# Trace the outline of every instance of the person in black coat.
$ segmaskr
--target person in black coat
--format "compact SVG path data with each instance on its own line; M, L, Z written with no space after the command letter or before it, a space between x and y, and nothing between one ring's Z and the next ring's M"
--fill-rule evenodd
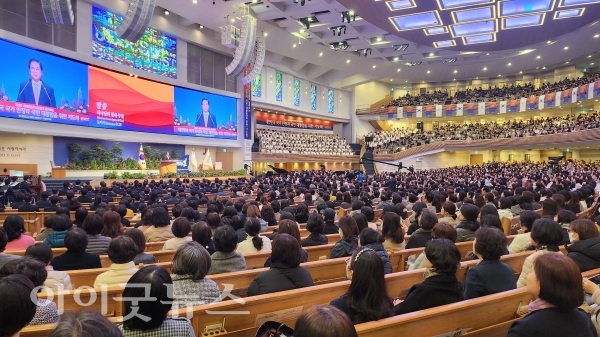
M40 208L36 205L31 203L33 198L32 197L30 194L24 196L24 204L20 206L19 205L18 212L38 212Z
M338 223L340 230L340 234L342 238L333 245L330 255L329 259L342 257L351 256L358 247L358 228L356 222L353 217L349 216L345 216L340 219Z
M476 233L474 245L474 252L477 257L482 260L478 265L468 270L466 277L464 295L465 299L470 299L505 291L511 290L516 288L514 271L507 265L499 261L507 246L507 239L503 232L493 227L481 227Z
M375 229L367 227L360 232L359 237L359 242L361 247L367 247L371 249L379 255L381 259L384 264L384 273L387 274L392 273L392 265L388 254L383 245L385 238L378 232Z
M48 199L50 197L50 193L47 191L45 191L41 193L41 199L35 203L41 209L48 207L52 205Z
M306 227L306 229L310 234L305 238L301 240L302 247L321 245L328 244L328 238L324 235L321 234L324 227L323 219L321 215L316 213L312 213L309 217Z
M336 216L335 210L330 208L325 209L320 212L323 216L324 222L324 226L322 232L321 230L321 234L326 235L331 234L335 234L339 232L339 228L335 223L335 214Z
M394 310L396 315L403 314L434 307L458 302L463 300L463 285L456 279L456 272L461 260L461 255L458 249L454 243L447 239L436 239L428 242L425 248L426 264L427 268L424 275L425 280L421 283L412 286L406 297L403 301L396 300Z
M588 219L579 219L570 223L569 232L569 237L573 244L567 247L568 256L577 264L582 272L598 268L600 268L600 239L598 229L594 222Z
M99 255L85 252L88 244L88 238L86 232L82 229L77 228L69 231L65 237L64 242L67 251L61 255L53 258L51 263L55 271L77 270L84 269L102 268Z
M438 219L436 213L428 209L423 209L421 215L419 219L419 224L420 228L413 233L411 235L406 245L405 249L408 249L424 247L431 238L431 232L434 226L438 223Z
M575 336L580 337L598 337L589 315L578 309L583 301L583 285L581 273L576 263L568 257L561 254L542 254L534 261L532 271L528 274L527 291L535 300L529 304L529 314L520 320L513 323L508 332L507 337L532 337L536 336L553 337Z
M306 287L314 285L311 275L305 268L300 266L301 255L300 250L300 244L297 239L291 235L283 233L279 235L273 240L271 258L271 266L269 270L259 273L252 282L248 289L248 296L252 296Z
M63 199L57 196L52 196L51 198L50 196L50 201L51 205L44 208L44 212L56 212L60 207L60 201Z

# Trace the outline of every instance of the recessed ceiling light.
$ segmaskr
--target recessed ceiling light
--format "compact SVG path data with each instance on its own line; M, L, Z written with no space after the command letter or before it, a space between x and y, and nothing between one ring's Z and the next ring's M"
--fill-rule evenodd
M406 83L409 81L405 80L405 84Z
M349 58L346 62L346 63L350 63L350 59Z
M199 26L200 29L203 29L204 27L201 23Z
M562 49L567 50L570 48L567 46L566 46Z
M394 60L394 61L398 61L399 59L399 57L395 57Z
M545 65L544 67L543 65L542 69L546 69Z
M501 77L501 74L498 74L498 77Z
M376 67L376 65L373 65L373 69L377 68Z
M431 73L430 72L430 70L427 70L427 74Z
M538 67L535 68L538 69L539 69L539 65Z
M377 37L376 41L378 42L382 41L382 38L381 37Z
M600 34L596 34L592 37L596 38L600 38Z
M564 62L567 64L569 64L569 61Z
M487 69L487 67L484 67L483 70L486 71Z
M432 57L436 54L433 53L430 53L429 56Z
M322 56L324 54L321 52L320 51L319 56Z
M549 40L548 39L547 44L551 44L553 42Z
M486 53L486 57L487 56L491 55L488 53L490 52Z
M453 73L457 73L457 70L454 70Z
M592 56L593 55L588 55L588 58L591 58Z
M197 4L197 0L192 0L193 5L194 4Z
M591 64L592 65L594 65L593 61Z
M267 37L268 35L267 31L266 33L265 31L263 34L264 37Z
M293 48L296 48L297 45L295 44L293 44Z
M231 22L234 23L235 21L234 17L233 19L232 17Z
M522 74L524 72L521 71L518 73Z
M355 11L354 13L354 10L350 10L349 13L350 15L354 15Z
M164 12L165 15L169 15L171 13L169 11L165 9Z
M392 79L390 79L390 82L394 80Z
M478 77L475 78L478 79Z
M507 65L508 66L512 66L512 63L509 62Z
M539 54L536 58L536 59L540 59L541 57Z
M399 68L398 67L397 72L400 72L402 70Z

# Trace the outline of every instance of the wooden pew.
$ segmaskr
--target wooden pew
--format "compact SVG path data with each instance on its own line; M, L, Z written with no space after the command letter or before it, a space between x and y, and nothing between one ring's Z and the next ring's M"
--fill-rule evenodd
M172 262L176 250L166 250L162 251L163 250L159 251L151 252L148 253L154 255L156 262L157 263L168 262ZM100 255L100 257L102 268L109 268L112 263L108 257L108 255Z
M61 255L65 252L67 251L67 249L63 247L59 248L52 248L53 256L55 257ZM25 250L19 250L17 251L6 251L3 253L14 255L24 256L25 254Z
M304 247L308 254L308 262L321 260L329 258L333 244L324 245ZM246 262L247 269L262 268L264 264L271 252L261 252L257 253L253 253L244 255Z

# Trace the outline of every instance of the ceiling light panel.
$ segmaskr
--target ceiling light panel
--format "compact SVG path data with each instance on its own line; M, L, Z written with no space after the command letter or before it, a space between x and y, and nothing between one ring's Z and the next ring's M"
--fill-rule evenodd
M512 0L510 1L503 1L498 3L499 11L499 16L507 16L522 15L542 12L551 11L554 5L554 0Z
M468 45L484 43L495 42L496 40L496 34L481 34L483 35L479 35L463 37L463 43L464 45Z
M405 31L414 29L418 29L434 27L439 26L442 24L438 11L429 11L420 13L398 16L389 18L392 22L398 31Z
M585 10L585 8L580 8L576 9L560 10L554 13L554 19L564 19L569 18L578 17L582 16Z
M600 3L600 0L559 0L559 4L558 7L564 7L580 5L587 4Z
M495 17L495 6L486 6L488 7L483 7L472 9L455 11L451 11L454 23L462 23L478 21L494 19Z
M470 23L459 24L451 25L451 32L454 37L462 37L474 35L479 35L487 33L497 33L497 20L489 20L487 21L482 21Z
M456 42L453 40L444 40L446 41L442 41L434 42L433 44L435 48L443 48L447 47L456 46Z
M541 13L541 14L537 14L504 18L502 18L502 29L509 29L520 28L543 25L546 13Z
M442 10L446 10L451 9L466 7L475 5L490 4L494 3L494 0L437 0L439 8Z
M448 29L446 26L442 26L442 27L429 28L425 29L424 30L425 35L429 36L432 35L437 35L442 34L449 33Z
M387 1L386 4L391 11L393 11L405 9L412 8L416 7L415 0L395 0L393 1Z

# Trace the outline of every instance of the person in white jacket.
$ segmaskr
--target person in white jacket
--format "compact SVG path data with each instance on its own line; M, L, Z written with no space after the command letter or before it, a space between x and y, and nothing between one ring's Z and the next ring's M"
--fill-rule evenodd
M133 240L130 237L122 235L112 240L109 246L108 252L108 256L112 263L108 271L105 272L98 275L94 283L94 289L103 285L111 286L112 285L126 284L129 280L138 270L138 269L133 261L138 252L137 247Z
M69 274L65 271L55 271L50 264L53 258L53 250L47 245L40 242L28 247L24 256L30 256L38 260L46 265L47 277L44 282L44 286L53 290L53 291L68 290L72 290L73 288Z

